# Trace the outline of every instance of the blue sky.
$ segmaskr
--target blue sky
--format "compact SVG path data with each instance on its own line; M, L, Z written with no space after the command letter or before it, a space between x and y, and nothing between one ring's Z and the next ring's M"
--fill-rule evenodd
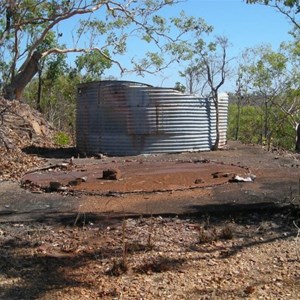
M188 15L192 15L203 18L208 24L214 26L214 35L223 35L229 38L232 45L229 51L229 57L237 57L245 48L258 46L262 44L270 44L276 51L281 42L291 40L291 36L288 33L292 27L284 16L275 10L269 7L261 5L247 5L244 1L238 0L190 0L168 9L168 15L178 15L181 10L184 10ZM180 81L184 84L184 80L178 76L178 69L174 66L167 70L160 76L152 76L148 75L143 78L138 77L133 74L123 79L136 80L149 83L158 86L164 86L173 87L176 81ZM225 91L229 91L234 89L234 80L230 80L221 88Z
M247 5L243 0L188 0L188 1L178 4L161 11L165 17L176 16L183 10L189 15L203 18L207 24L212 25L214 29L213 35L222 35L227 37L232 45L228 53L229 57L237 57L245 48L258 46L264 44L270 44L275 51L281 42L291 40L291 38L288 32L292 27L284 16L272 8L261 5ZM174 87L176 81L180 81L185 84L184 80L178 76L179 67L174 65L163 73L156 76L152 75L148 75L144 77L137 77L134 73L121 78L118 69L114 68L106 72L105 76L111 75L120 79L138 81L143 82L157 86ZM223 86L222 90L227 92L234 89L234 83L232 79ZM146 51L145 46L141 45L134 45L132 49L136 49L140 52ZM132 53L128 53L124 58L130 60Z

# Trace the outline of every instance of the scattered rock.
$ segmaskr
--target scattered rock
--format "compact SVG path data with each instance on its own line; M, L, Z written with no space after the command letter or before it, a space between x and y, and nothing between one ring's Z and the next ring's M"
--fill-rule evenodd
M199 178L197 179L196 179L194 183L197 184L201 184L206 182L202 179L200 178Z
M61 187L63 185L59 182L55 181L51 182L50 182L49 186L50 192L58 191Z
M255 291L255 287L253 286L247 286L244 291L245 291L245 293L249 295L250 294L254 293Z
M214 172L216 173L212 173L212 177L215 178L225 178L234 176L233 174L224 172Z
M102 179L109 180L119 180L121 177L121 171L119 169L115 168L113 169L109 169L103 170L103 174Z
M82 183L82 179L81 178L77 178L77 179L69 181L68 185L71 186L77 186L81 184Z
M82 177L79 178L83 181L81 182L87 182L88 179L87 176L84 176Z
M95 158L98 159L103 159L107 157L103 154L101 153L100 153L99 153L95 155Z

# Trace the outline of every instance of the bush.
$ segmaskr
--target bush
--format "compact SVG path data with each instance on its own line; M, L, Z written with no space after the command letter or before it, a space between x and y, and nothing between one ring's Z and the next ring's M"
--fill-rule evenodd
M263 134L264 130L264 113L261 107L253 105L242 105L240 113L240 118L238 140L244 143L266 144L266 139ZM295 150L295 129L290 124L286 115L283 114L280 110L275 107L272 107L268 116L270 140L271 146L288 150ZM228 139L236 140L236 135L238 124L238 109L237 104L229 104L228 123Z
M55 134L54 139L55 144L59 146L63 147L67 146L71 144L71 139L69 135L63 132L59 132Z

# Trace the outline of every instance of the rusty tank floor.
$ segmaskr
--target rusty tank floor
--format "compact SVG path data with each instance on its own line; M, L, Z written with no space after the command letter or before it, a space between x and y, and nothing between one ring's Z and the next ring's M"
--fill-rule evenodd
M275 153L268 152L258 146L244 145L237 142L230 142L228 149L214 152L196 152L154 155L143 155L131 157L113 157L74 159L74 164L70 169L49 168L25 175L23 181L27 181L43 188L48 187L51 181L60 182L62 186L67 186L67 192L47 192L33 193L20 187L16 183L0 182L0 221L39 220L56 219L68 215L87 214L100 217L110 215L177 215L184 214L205 213L219 210L224 213L231 213L233 209L244 209L287 204L294 199L300 199L300 165L299 156L293 155L280 156ZM120 170L121 177L117 180L103 180L103 170L111 168ZM248 175L256 175L253 182L231 182L235 174L247 179ZM63 159L48 159L48 163L54 166L61 164ZM70 182L80 178L85 178L80 184L68 186Z
M157 157L158 159L154 161L146 161L139 157L138 159L126 159L124 162L120 161L99 161L88 163L84 165L74 165L68 170L53 168L28 174L23 177L23 181L31 182L33 185L43 187L44 189L50 186L50 182L58 182L59 185L68 186L68 190L102 195L111 194L133 194L138 193L171 192L210 187L226 183L234 178L237 174L245 177L249 176L249 170L245 167L209 161L210 160L187 160L167 161L161 160L165 157ZM118 172L120 178L116 180L108 180L102 177L105 170L110 170Z

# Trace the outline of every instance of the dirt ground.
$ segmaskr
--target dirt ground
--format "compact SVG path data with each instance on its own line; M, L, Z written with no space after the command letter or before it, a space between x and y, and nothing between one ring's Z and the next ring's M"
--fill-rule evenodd
M299 233L300 173L299 155L266 151L260 147L231 142L227 150L212 152L198 152L127 157L71 158L58 152L37 153L45 158L44 165L34 172L24 175L22 179L27 189L21 188L18 182L0 181L0 299L244 299L300 299L300 243L297 237ZM118 169L121 175L119 180L104 180L101 173L107 169ZM50 189L50 182L60 182L59 192ZM251 182L235 181L236 175L245 178L251 178Z

